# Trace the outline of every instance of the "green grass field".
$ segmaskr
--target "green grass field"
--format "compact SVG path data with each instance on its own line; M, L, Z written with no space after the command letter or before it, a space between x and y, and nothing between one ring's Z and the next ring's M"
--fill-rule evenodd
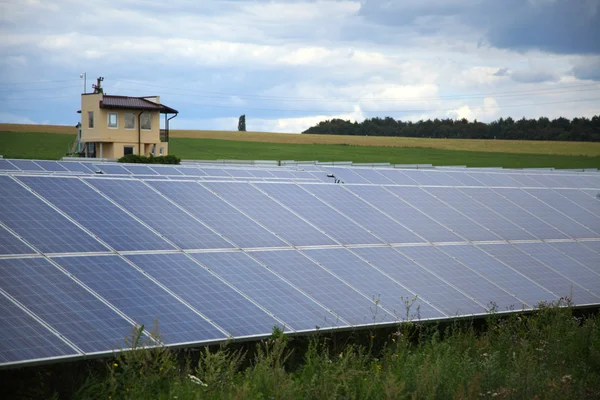
M566 168L600 168L600 156L573 156L569 155L484 152L411 147L367 146L336 144L310 144L274 143L209 139L181 138L171 138L169 152L183 159L199 159L212 160L220 159L302 160L370 162L388 162L394 164L418 164L484 166L500 166L508 168L545 167ZM69 145L75 139L74 135L32 132L0 132L0 154L7 158L59 159L66 154Z

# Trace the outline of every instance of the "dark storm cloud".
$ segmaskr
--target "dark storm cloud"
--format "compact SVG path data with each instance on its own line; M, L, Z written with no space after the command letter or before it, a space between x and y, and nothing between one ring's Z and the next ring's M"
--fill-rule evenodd
M500 1L472 0L400 0L396 1L364 0L358 13L366 20L384 25L405 28L409 25L423 34L462 35L468 39L461 27L468 26L475 30L486 43L493 47L520 51L533 50L564 54L600 54L600 0L504 0Z

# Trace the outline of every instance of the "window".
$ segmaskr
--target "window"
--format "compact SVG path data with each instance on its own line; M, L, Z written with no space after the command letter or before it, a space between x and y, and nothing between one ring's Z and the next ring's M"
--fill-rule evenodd
M90 128L94 128L94 115L93 111L88 111L88 127Z
M164 151L163 147L160 147L159 150L159 154L162 155L163 155Z
M136 117L134 113L125 113L124 117L125 119L125 129L135 129L135 123Z
M130 155L134 154L134 146L124 146L124 155Z
M141 114L141 121L140 126L141 124L141 129L146 130L151 130L152 128L152 115L150 114Z
M109 112L108 115L108 127L111 128L118 128L118 114L115 112Z

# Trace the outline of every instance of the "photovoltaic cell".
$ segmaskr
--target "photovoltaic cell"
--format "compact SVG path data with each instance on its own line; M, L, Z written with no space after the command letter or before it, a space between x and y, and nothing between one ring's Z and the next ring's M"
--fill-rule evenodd
M555 227L550 225L539 218L513 203L503 196L489 189L485 188L478 189L474 188L460 188L459 191L467 195L476 201L492 209L515 224L524 228L538 239L565 239L569 237Z
M410 205L404 202L394 195L381 187L355 186L346 186L346 189L354 193L375 207L427 240L433 242L457 242L466 240L450 231Z
M334 209L329 206L318 199L313 195L296 185L267 183L263 184L257 183L254 185L291 209L338 241L343 244L358 244L383 243L383 242L352 221L340 214Z
M144 226L78 179L66 178L20 177L22 181L86 228L92 232L116 250L172 250L175 248Z
M470 314L481 314L485 312L484 308L471 299L430 272L424 269L390 247L376 248L356 248L353 251L390 276L416 294L415 298L422 298L450 317L457 315ZM413 303L411 297L408 305ZM412 305L410 309L414 312Z
M26 244L13 235L13 234L1 226L0 227L0 254L4 255L15 254L34 254L37 252L31 248Z
M134 180L90 179L86 180L147 224L155 229L178 246L184 249L230 248L234 246L183 211L140 181Z
M202 183L202 185L214 191L255 220L265 226L271 231L296 246L321 245L331 245L336 244L335 242L264 194L247 183L235 183L235 184L211 182Z
M537 200L522 189L507 189L492 189L497 193L505 197L525 210L543 220L543 221L556 227L566 234L574 238L590 238L597 237L597 234L549 206L544 202Z
M131 335L133 326L126 320L46 260L42 258L23 258L21 259L0 259L0 286L10 295L83 351L87 353L100 352L120 348L126 345L125 338Z
M395 184L394 182L378 172L377 170L371 169L366 169L356 168L351 171L359 175L371 183L375 184L379 184L386 185Z
M147 166L141 165L124 165L123 168L124 168L132 174L135 175L158 175L154 170Z
M69 346L56 335L33 318L3 295L0 293L0 338L0 365L13 362L18 362L26 360L38 360L79 354L74 349Z
M168 344L204 341L222 338L226 336L209 322L186 306L143 274L130 265L119 256L63 257L53 258L56 262L138 324L143 325L148 332L157 329L162 341Z
M521 301L500 288L446 254L434 247L428 246L423 247L407 247L397 248L397 250L426 269L430 271L472 297L487 308L491 308L493 303L502 311L514 309L521 309L522 305Z
M488 254L473 246L469 245L453 246L440 246L439 249L488 279L504 289L508 292L511 293L531 307L537 306L540 301L552 301L557 300L559 296L552 293L540 285L502 263Z
M499 245L483 245L477 246L480 248L511 267L549 290L557 296L566 297L572 296L573 301L577 304L588 304L597 302L598 298L536 260L530 257L515 246L498 244Z
M320 199L324 201L342 213L360 224L387 243L413 243L424 242L426 241L412 232L382 213L339 185L321 185L307 184L300 187L314 194Z
M309 330L319 326L323 327L335 319L334 315L319 305L246 254L239 252L229 252L221 253L211 252L194 254L193 257L260 304L289 325L293 330Z
M15 166L21 170L26 171L43 171L45 170L33 161L31 160L26 160L12 159L11 158L10 163L15 165ZM1 167L2 163L1 165L0 163L0 169L5 169ZM4 160L5 162L8 160ZM16 168L12 168L13 170Z
M119 175L131 175L131 172L119 165L111 164L103 163L105 164L93 164L94 168L103 172L106 174Z
M531 240L536 238L524 230L524 228L506 219L501 215L496 213L493 209L488 208L457 189L451 188L428 187L422 189L435 196L461 213L475 221L495 234L499 237L506 240Z
M36 160L35 162L47 171L58 172L65 172L68 170L56 161L52 161Z
M584 288L599 296L597 301L600 301L600 274L594 272L557 250L547 243L521 243L514 246L551 268L555 271Z
M365 297L298 252L291 250L287 251L252 252L252 256L325 306L335 314L340 316L343 320L327 321L327 326L347 326L346 321L353 325L371 324L375 322L392 322L396 320L394 316L383 311L375 302Z
M379 300L381 305L398 319L438 318L445 316L427 303L417 298L412 308L407 310L412 298L415 298L416 293L407 289L394 281L346 249L317 249L302 251L307 255L331 272L357 289L368 297ZM418 315L414 313L418 310Z
M417 182L398 170L389 170L383 169L377 171L384 176L390 180L395 184L406 185L413 185L417 184Z
M455 210L448 207L433 196L429 195L424 189L413 187L388 187L389 191L410 204L457 234L471 241L499 240L500 237L484 227ZM439 199L443 201L444 197Z
M207 175L204 171L199 168L195 167L177 167L177 170L181 172L183 174L189 176L205 176Z
M218 279L205 269L183 254L154 254L150 255L135 255L126 257L155 278L197 310L235 337L243 336L271 334L274 326L282 328L281 324L271 316Z
M287 244L240 212L211 193L203 187L195 183L178 182L153 181L148 183L166 196L175 201L192 214L241 247L276 247L287 246Z
M89 169L85 164L77 162L60 162L59 164L67 170L71 172L77 172L81 173L90 174L94 172L93 168Z
M572 242L565 242L549 243L550 246L580 263L590 270L600 274L600 242L596 241L589 242L584 242L580 243Z
M595 197L598 192L578 190L579 189L563 189L561 190L556 190L555 192L569 200L578 206L592 213L596 216L600 216L600 198Z
M0 176L0 220L10 228L40 251L46 253L79 252L94 252L109 251L101 243L71 222L20 185L6 176Z

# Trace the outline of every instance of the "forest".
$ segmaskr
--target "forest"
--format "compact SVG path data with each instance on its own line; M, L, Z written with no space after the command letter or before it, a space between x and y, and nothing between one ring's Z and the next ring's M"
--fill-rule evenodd
M440 138L490 139L531 140L582 141L600 142L600 114L591 118L575 118L571 120L562 117L551 120L545 117L537 119L523 119L501 118L489 123L459 119L438 119L414 122L397 120L391 117L366 119L360 123L347 120L335 119L323 121L303 132L309 134L355 135L366 136L386 136Z

